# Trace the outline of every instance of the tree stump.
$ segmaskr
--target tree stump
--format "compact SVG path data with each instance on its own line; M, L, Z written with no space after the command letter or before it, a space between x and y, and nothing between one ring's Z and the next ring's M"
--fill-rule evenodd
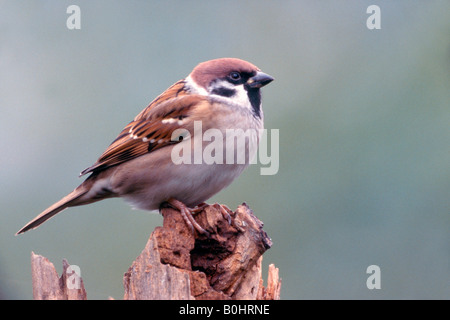
M155 228L141 254L137 257L123 277L124 291L124 300L158 299L197 300L233 300L252 299L273 300L280 299L281 282L278 275L278 269L270 264L267 288L264 287L261 274L262 254L271 247L272 242L263 229L263 224L252 212L246 204L239 206L236 211L227 216L218 204L207 206L195 216L196 220L210 235L203 235L189 228L178 211L170 208L163 208L161 212L164 218L163 226ZM48 259L32 254L33 293L35 299L86 299L84 286L76 293L67 289L67 263L64 259L65 266L60 280Z

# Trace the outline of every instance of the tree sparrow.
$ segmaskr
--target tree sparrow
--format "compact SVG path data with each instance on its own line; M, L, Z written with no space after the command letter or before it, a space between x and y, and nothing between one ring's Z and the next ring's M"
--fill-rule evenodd
M187 224L201 233L208 233L193 219L192 214L202 207L196 207L230 184L249 164L250 154L244 163L196 163L195 159L189 163L174 163L172 155L173 148L182 146L194 151L192 146L202 138L194 132L195 123L201 123L202 133L209 129L215 129L226 135L228 129L263 130L263 117L260 89L274 79L249 62L233 58L222 58L201 63L195 67L188 77L175 83L153 101L128 124L94 164L81 172L80 176L90 173L90 176L73 191L41 213L19 230L17 234L33 229L61 211L69 207L89 204L106 198L121 197L136 208L147 210L157 210L167 204L179 210ZM191 134L174 136L174 132L184 132L176 129L186 130ZM251 149L247 140L244 151ZM259 143L259 135L255 138Z

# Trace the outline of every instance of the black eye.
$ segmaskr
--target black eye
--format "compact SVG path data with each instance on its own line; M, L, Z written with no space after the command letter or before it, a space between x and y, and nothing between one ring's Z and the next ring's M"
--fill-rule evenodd
M229 78L234 81L237 81L241 79L241 74L238 72L234 71L229 74Z

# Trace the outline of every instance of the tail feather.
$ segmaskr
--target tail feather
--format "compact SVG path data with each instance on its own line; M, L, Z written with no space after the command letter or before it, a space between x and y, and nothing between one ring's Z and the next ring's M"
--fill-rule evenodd
M71 206L79 205L84 204L76 201L87 192L90 190L82 184L77 188L69 194L48 208L33 219L29 222L16 233L16 235L23 233L31 229L34 229L58 213Z

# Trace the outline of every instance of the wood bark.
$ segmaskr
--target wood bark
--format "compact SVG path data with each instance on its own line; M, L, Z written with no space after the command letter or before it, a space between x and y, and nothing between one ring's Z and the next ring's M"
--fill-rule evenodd
M87 295L84 286L84 284L79 274L78 275L64 258L63 263L63 269L61 277L59 277L53 264L46 258L33 252L32 251L31 256L32 284L33 286L33 298L36 300L87 300Z
M141 254L137 257L123 277L124 293L123 300L160 299L195 300L263 299L267 300L280 299L281 282L278 269L269 264L268 285L264 287L261 274L262 254L271 247L272 242L263 229L263 225L246 204L239 206L235 212L230 212L228 216L218 204L207 206L195 216L196 221L210 234L203 235L189 228L178 211L171 208L164 208L161 212L164 218L163 226L155 228ZM86 299L86 292L81 278L79 279L80 289L69 289L68 280L73 281L73 274L66 274L69 267L67 261L63 260L63 275L59 278L53 265L45 258L32 253L33 295L35 299Z

